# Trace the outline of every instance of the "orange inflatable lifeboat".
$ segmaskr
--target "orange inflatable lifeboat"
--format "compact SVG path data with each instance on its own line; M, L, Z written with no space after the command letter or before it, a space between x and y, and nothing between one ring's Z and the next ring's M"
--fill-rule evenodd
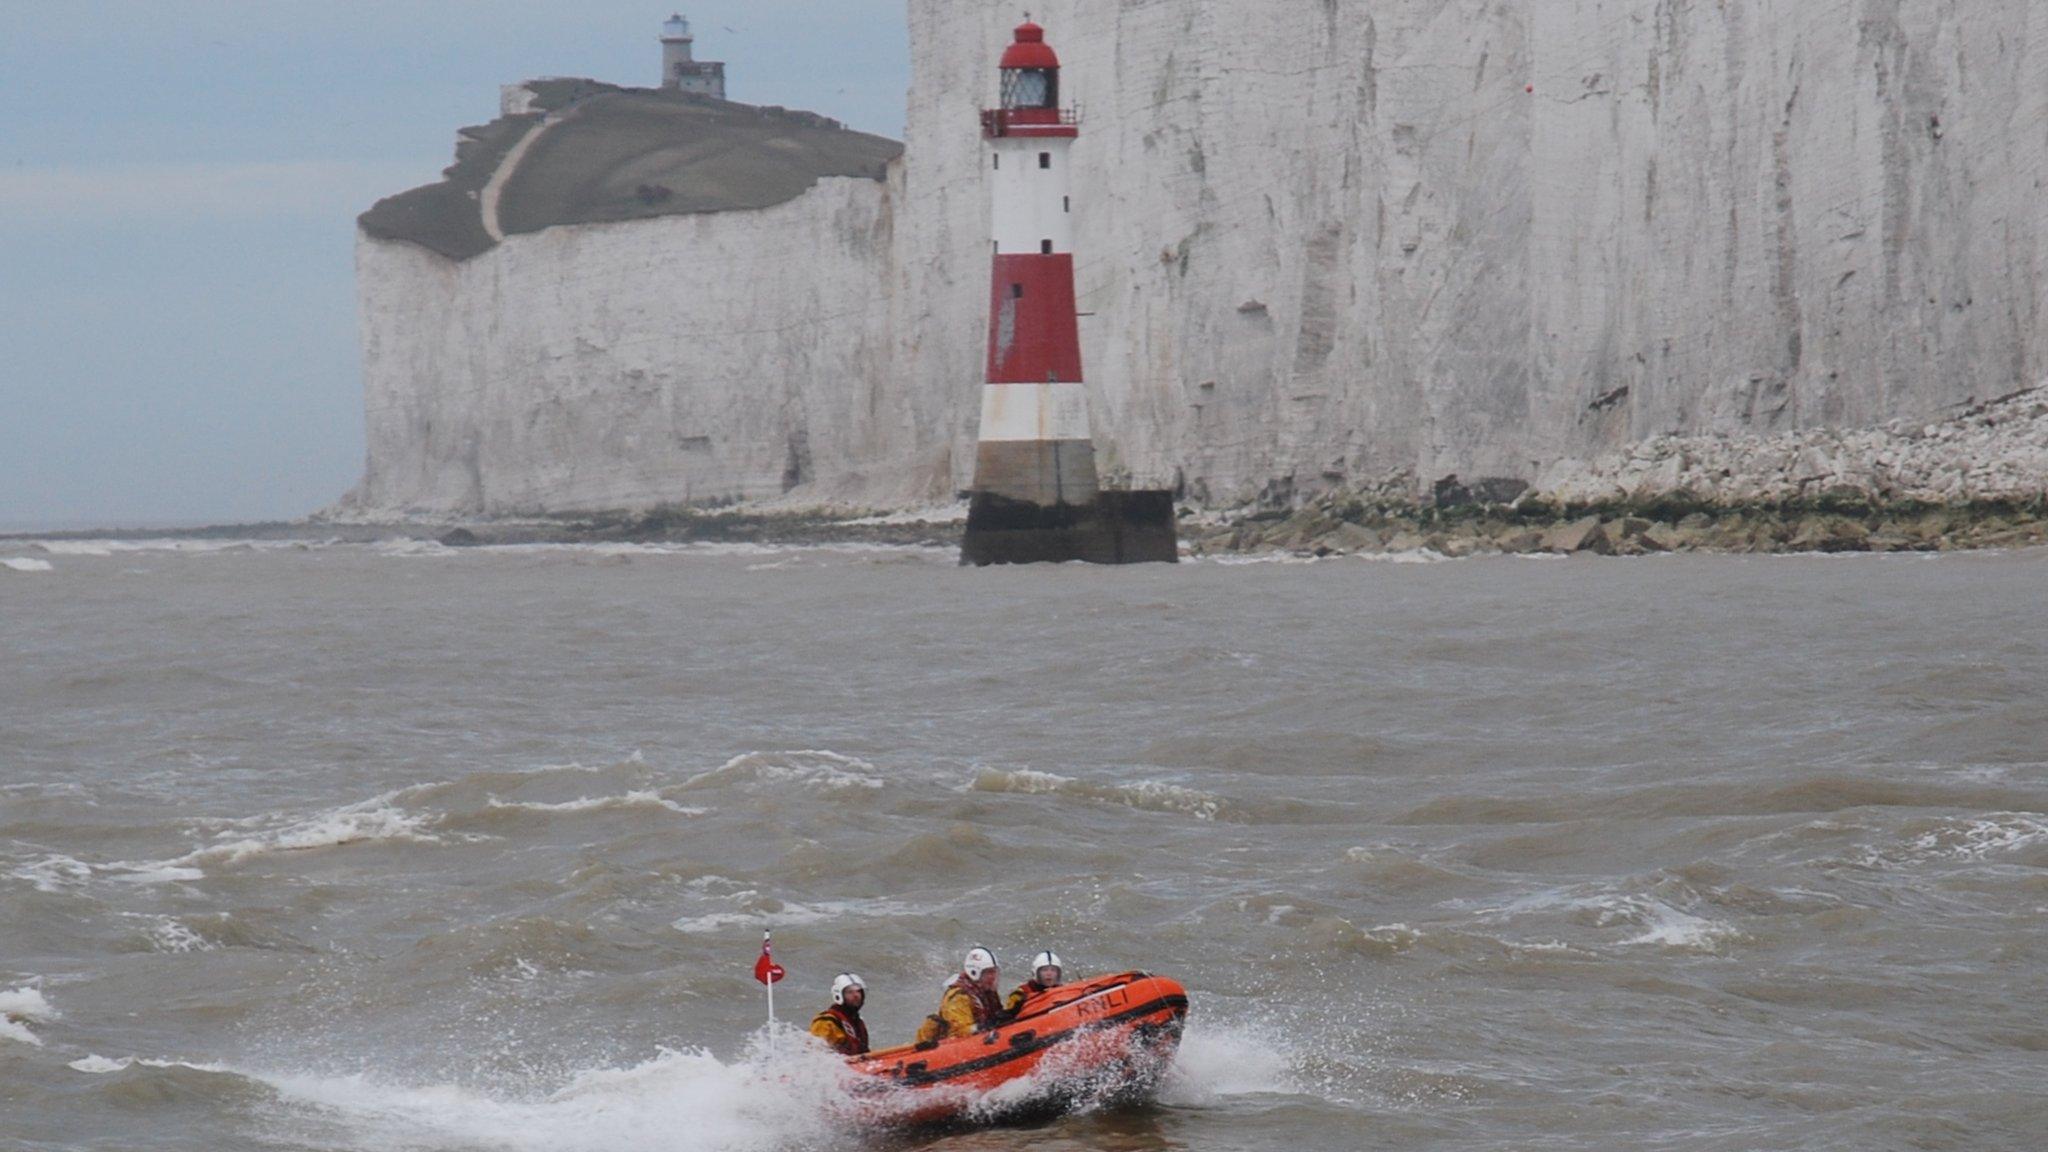
M991 1122L1062 1110L1083 1102L1136 1100L1149 1097L1178 1049L1188 1007L1186 990L1173 979L1128 971L1061 985L1025 1000L1014 1019L994 1029L921 1048L908 1045L881 1050L853 1060L856 1119L874 1125L918 1125L965 1120Z

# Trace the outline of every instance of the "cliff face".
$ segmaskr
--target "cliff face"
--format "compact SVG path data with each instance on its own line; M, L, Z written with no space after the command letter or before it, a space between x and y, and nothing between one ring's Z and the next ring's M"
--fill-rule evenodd
M1673 432L1757 432L1870 424L2009 393L2048 375L2048 197L2048 8L2034 0L1865 0L1832 6L1745 0L1430 0L1146 3L1049 0L1042 12L1086 121L1075 157L1084 348L1101 429L1130 473L1222 500L1412 470L1424 484L1444 476L1534 478L1549 464ZM1003 6L911 0L915 66L908 144L915 179L902 234L970 267L982 240L972 109L991 89L986 66L1015 14ZM951 378L972 378L977 301L960 297L933 330Z
M875 499L910 499L942 484L944 442L912 435L899 418L907 399L890 363L891 296L878 288L889 272L893 244L890 185L863 179L826 179L793 202L764 210L556 228L513 237L459 264L412 244L364 239L357 252L367 386L369 469L351 504L360 509L488 514L593 510L773 497L799 485L858 485Z
M1822 6L1751 0L1191 0L1182 3L1045 0L1041 12L1085 121L1074 159L1083 348L1103 475L1221 502L1410 474L1419 495L1443 477L1530 479L1668 435L1760 435L1918 419L2037 384L2048 371L2048 7L2035 0L1862 0ZM976 110L994 97L994 60L1017 16L1011 6L908 0L914 65L906 156L887 182L829 178L779 207L617 223L518 227L465 263L366 233L360 259L372 444L362 506L462 511L567 510L774 494L896 503L944 494L966 483L986 328L987 212Z

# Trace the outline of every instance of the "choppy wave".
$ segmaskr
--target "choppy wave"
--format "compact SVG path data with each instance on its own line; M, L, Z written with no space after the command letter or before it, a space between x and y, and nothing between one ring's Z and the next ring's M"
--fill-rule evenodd
M131 1057L115 1059L92 1054L83 1058L69 1062L67 1067L80 1072L95 1075L106 1075L126 1071L132 1068L161 1069L184 1069L204 1073L225 1074L231 1071L227 1066L218 1064Z
M85 885L94 877L93 867L71 857L59 854L51 854L39 859L20 864L7 872L10 878L25 881L38 891L50 894L57 894Z
M639 808L656 808L683 815L695 816L705 814L708 809L683 805L667 799L654 790L635 790L622 795L583 797L563 802L507 801L494 797L489 798L489 806L494 809L519 810L540 813L570 813Z
M415 789L401 789L303 818L259 834L209 845L164 863L173 868L209 864L233 865L261 855L335 847L373 841L439 842L439 838L426 831L440 819L439 815L407 811L398 802Z
M679 787L687 789L705 788L734 783L793 784L809 788L830 791L883 788L884 782L875 765L859 758L827 750L768 751L747 752L734 757L716 769L693 776Z
M2048 842L2048 816L2029 812L1996 812L1970 817L1923 820L1908 826L1904 843L1875 847L1865 846L1854 853L1849 862L1865 867L1883 869L1944 862L1978 863Z
M1699 895L1683 884L1665 882L1654 886L1652 891L1631 891L1600 887L1577 887L1532 894L1497 908L1479 910L1478 918L1483 921L1543 920L1547 916L1561 915L1576 927L1609 933L1608 946L1649 946L1696 951L1713 951L1748 938L1738 927L1690 909L1703 902ZM1504 941L1512 947L1527 947L1527 943ZM1541 943L1558 943L1546 937Z
M88 863L67 855L53 854L18 865L6 873L10 878L26 881L41 892L56 894L78 889L96 881L148 885L196 881L206 878L205 866L233 866L267 854L304 851L379 841L439 843L441 839L428 830L443 820L439 814L408 811L398 801L427 786L417 786L296 819L268 815L230 822L230 828L218 834L219 841L166 860ZM251 835L238 834L267 824L273 826Z
M216 950L218 946L187 924L174 916L158 915L143 917L149 922L142 932L154 951L173 954Z
M973 790L986 793L1066 796L1146 811L1185 814L1204 821L1223 820L1234 816L1226 800L1218 795L1162 781L1150 780L1103 784L1036 770L984 770L977 774L970 786Z
M0 568L23 573L30 573L51 572L54 567L49 561L32 558L8 558L0 560Z
M687 934L707 934L734 928L771 929L830 922L855 915L867 920L882 917L899 917L919 914L917 909L893 900L873 899L838 901L784 902L751 889L741 889L718 898L728 906L718 910L680 917L671 924L674 929ZM701 891L706 881L719 882L722 878L708 877L692 884Z
M266 551L301 551L334 545L338 541L164 538L149 539L40 540L31 542L35 548L48 554L63 556L101 557L137 553L172 553L196 555Z
M1624 897L1611 900L1602 911L1601 924L1626 923L1642 927L1641 934L1622 940L1624 945L1652 945L1677 949L1713 950L1726 942L1743 939L1743 932L1731 925L1683 911L1659 900L1647 897Z
M396 557L414 557L443 558L459 556L464 550L449 547L434 540L401 539L381 541L368 545L371 551L380 555Z
M29 1028L29 1024L45 1024L59 1019L61 1015L48 1001L37 986L29 985L0 992L0 1040L13 1041L39 1047L43 1044L42 1038Z

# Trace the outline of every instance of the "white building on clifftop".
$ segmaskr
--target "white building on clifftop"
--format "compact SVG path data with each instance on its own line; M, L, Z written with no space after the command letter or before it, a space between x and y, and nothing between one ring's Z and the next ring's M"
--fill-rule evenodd
M676 13L664 23L661 37L663 62L662 69L662 88L725 99L724 62L696 61L693 54L694 39L688 19Z

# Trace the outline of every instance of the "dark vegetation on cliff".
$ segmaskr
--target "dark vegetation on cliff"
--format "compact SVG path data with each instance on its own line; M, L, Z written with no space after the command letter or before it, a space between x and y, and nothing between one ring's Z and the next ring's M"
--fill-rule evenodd
M529 82L532 110L459 131L456 161L438 182L381 200L358 220L372 238L413 242L455 260L469 259L496 244L484 220L490 184L508 158L537 130L497 189L496 210L501 235L531 233L550 227L769 207L792 200L825 177L885 179L888 164L903 152L899 142L850 130L833 120L810 113L736 103L672 91L624 88L588 80L561 79Z

